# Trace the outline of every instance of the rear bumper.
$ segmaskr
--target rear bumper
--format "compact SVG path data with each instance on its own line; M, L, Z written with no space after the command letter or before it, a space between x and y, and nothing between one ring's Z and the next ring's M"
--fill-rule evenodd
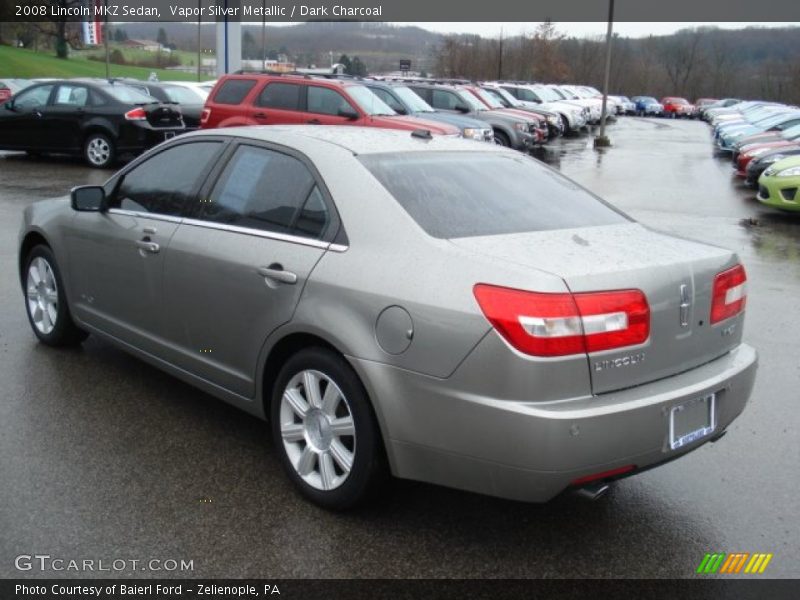
M350 359L374 399L395 476L423 481L514 500L544 502L564 491L577 478L634 464L638 470L666 462L694 450L723 431L743 410L751 393L757 367L757 354L753 348L742 344L728 354L688 372L618 392L551 402L533 402L529 399L509 400L466 392L453 380L464 365L449 379L435 379L374 362ZM711 434L680 449L671 451L669 440L670 408L710 393L716 393L716 428Z

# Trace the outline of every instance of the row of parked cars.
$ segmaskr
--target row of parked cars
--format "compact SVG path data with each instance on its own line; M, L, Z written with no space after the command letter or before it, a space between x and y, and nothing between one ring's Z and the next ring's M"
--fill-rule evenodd
M55 153L81 154L92 167L107 168L122 154L135 154L188 130L246 125L291 124L346 125L417 131L494 143L526 152L561 135L576 134L601 121L602 95L597 89L586 86L420 79L412 80L316 76L293 74L239 72L208 83L138 81L133 79L1 80L0 89L9 90L0 108L0 149L25 151L32 154ZM626 112L622 102L609 98L607 111L611 118Z
M800 211L800 118L800 107L765 101L746 101L730 98L705 106L700 115L712 126L715 148L720 154L729 155L732 159L736 176L743 179L747 186L758 190L757 199L763 204L786 211Z

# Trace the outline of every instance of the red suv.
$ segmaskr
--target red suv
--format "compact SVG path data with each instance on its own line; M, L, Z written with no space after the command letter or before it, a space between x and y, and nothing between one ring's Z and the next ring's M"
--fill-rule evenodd
M427 129L433 134L459 136L461 131L452 125L399 115L358 80L329 79L298 75L235 74L222 76L208 97L201 118L201 128L211 128L247 125L288 124L354 125L406 130Z

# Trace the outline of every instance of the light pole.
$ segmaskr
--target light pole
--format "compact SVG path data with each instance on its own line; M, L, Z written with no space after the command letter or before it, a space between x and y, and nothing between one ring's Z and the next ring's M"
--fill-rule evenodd
M594 147L606 147L610 146L610 140L605 134L605 130L607 114L607 102L608 96L611 61L611 53L613 30L614 0L609 0L609 10L606 40L606 55L604 79L600 132L594 141Z

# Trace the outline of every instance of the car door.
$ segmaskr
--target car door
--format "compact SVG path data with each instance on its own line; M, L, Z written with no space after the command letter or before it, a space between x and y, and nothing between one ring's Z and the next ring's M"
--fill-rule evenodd
M301 84L269 81L256 97L253 105L248 108L248 114L254 122L261 124L305 124L309 117L303 110L304 99L303 94L304 88Z
M0 147L11 149L38 150L47 149L49 142L49 137L44 124L42 111L46 108L52 92L55 86L51 84L44 84L31 87L17 94L12 100L11 108L0 108Z
M49 140L48 145L52 150L74 150L80 147L82 137L82 122L86 119L90 95L87 86L78 84L64 83L57 86L51 101L42 111L43 124L47 131Z
M163 299L163 271L171 240L189 204L224 145L224 140L196 140L172 145L134 164L109 183L107 209L101 212L76 212L67 233L72 291L72 308L80 320L153 355L164 357L164 334L168 324Z
M326 251L338 227L338 219L319 176L303 157L273 147L248 143L236 146L223 170L210 176L208 188L201 195L192 217L184 220L173 236L165 266L165 294L176 352L171 361L190 372L243 397L252 398L255 392L255 378L259 354L268 335L291 318L310 273Z

